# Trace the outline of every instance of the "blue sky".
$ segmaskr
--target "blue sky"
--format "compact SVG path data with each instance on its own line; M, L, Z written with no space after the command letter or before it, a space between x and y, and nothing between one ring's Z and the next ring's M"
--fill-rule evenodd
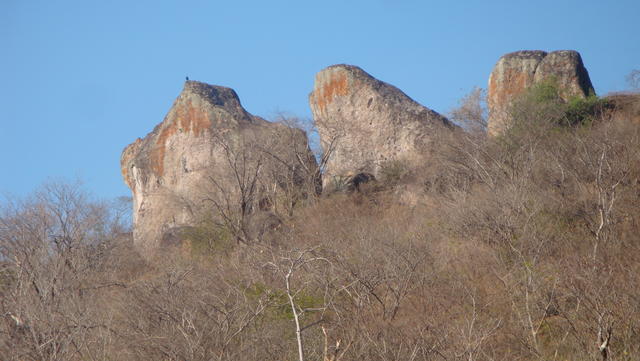
M316 72L333 63L356 64L378 78L396 86L421 103L445 115L473 86L485 87L492 67L500 56L508 52L525 49L557 50L572 49L580 51L598 94L626 89L625 74L640 67L640 29L638 23L640 0L523 1L411 1L407 0L325 1L183 1L0 0L0 165L0 193L24 195L49 178L82 179L89 191L106 198L130 194L120 177L119 159L122 149L136 138L145 136L161 120L182 88L184 77L235 88L248 112L270 119L281 111L310 118L307 100Z

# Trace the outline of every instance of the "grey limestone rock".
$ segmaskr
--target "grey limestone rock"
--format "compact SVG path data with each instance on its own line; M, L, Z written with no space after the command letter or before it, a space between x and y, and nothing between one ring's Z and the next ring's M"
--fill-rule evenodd
M525 50L507 54L501 57L496 64L490 76L488 86L488 100L489 112L488 133L493 136L501 134L508 127L510 106L515 98L531 86L552 78L557 84L562 98L566 100L574 96L585 97L594 92L588 73L578 52L571 50L554 51L549 53L537 50Z
M323 185L328 186L337 180L343 181L357 174L371 174L377 178L385 164L392 161L404 161L409 165L422 162L428 154L434 140L440 132L448 132L455 127L445 117L430 109L419 104L396 87L376 79L358 67L350 65L334 65L320 71L315 78L314 88L309 98L311 108L319 133L323 151L330 154L323 177Z
M195 81L188 81L163 121L143 139L138 139L124 149L121 159L122 174L133 195L134 243L145 251L152 251L160 246L165 234L172 235L171 229L195 225L204 218L217 216L213 202L223 206L230 205L232 214L239 206L239 187L252 186L256 189L246 207L273 207L276 202L265 199L277 198L281 200L283 194L304 196L306 178L318 173L315 158L309 149L306 135L303 131L277 123L272 123L250 114L243 108L235 91L229 88L211 85Z

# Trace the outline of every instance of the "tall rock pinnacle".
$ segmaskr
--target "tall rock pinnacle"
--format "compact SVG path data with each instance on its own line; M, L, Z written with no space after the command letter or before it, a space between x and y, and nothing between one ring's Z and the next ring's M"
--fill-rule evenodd
M360 173L370 173L376 176L387 161L399 160L411 163L423 160L432 142L440 131L448 131L453 127L447 119L436 112L417 103L396 87L376 79L358 67L350 65L334 65L322 70L316 75L314 88L309 97L312 113L317 125L323 150L330 155L322 181L327 186L337 178L347 177Z
M235 209L240 187L250 180L236 176L238 171L255 178L255 191L250 202L257 202L267 197L266 188L275 191L287 186L303 186L290 181L304 179L303 171L314 173L317 166L314 158L308 147L306 135L301 131L251 115L243 108L235 91L229 88L188 80L163 121L143 139L138 139L124 149L121 159L122 174L133 195L134 242L143 249L152 250L158 247L165 233L176 227L190 226L207 217L212 218L216 216L216 208L210 201Z
M550 79L557 83L561 97L566 100L574 96L585 97L594 92L588 73L578 52L571 50L556 51L549 53L542 51L532 51L526 50L506 54L499 59L490 76L488 87L488 96L489 116L488 131L489 135L497 135L502 133L508 126L510 107L514 99L532 85Z

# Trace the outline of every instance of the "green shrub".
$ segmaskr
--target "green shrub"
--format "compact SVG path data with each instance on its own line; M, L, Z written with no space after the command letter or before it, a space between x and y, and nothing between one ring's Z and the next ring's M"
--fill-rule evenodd
M511 115L513 119L514 128L529 129L532 124L548 124L552 126L560 125L567 126L588 125L595 119L601 116L605 110L609 109L611 105L609 101L592 94L585 98L577 96L572 97L565 101L561 95L560 87L554 77L531 86L521 95L514 100L511 110Z
M256 282L244 291L249 300L257 300L267 296L270 305L269 310L270 317L274 319L289 320L293 320L294 316L286 292L282 290L275 290L260 282ZM323 304L323 299L319 296L315 296L303 291L298 291L294 298L297 308L302 309L315 309L320 308Z
M567 125L585 125L590 123L595 119L600 116L603 112L611 107L610 102L606 99L597 97L595 94L591 94L586 98L574 97L569 100L566 105L565 115L564 119Z
M334 175L331 180L331 182L327 190L329 192L345 192L348 190L350 177L340 176L336 176Z
M184 231L183 237L189 242L192 255L197 256L209 256L227 252L233 248L236 244L233 235L226 227L210 222L202 222L199 226L191 227Z
M553 102L554 103L558 103L562 101L557 80L552 77L545 80L530 87L526 96L532 99L535 103L540 104Z

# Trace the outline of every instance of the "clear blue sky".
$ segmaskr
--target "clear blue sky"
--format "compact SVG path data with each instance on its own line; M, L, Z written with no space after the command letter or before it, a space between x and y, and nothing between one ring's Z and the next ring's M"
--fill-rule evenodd
M625 75L640 65L640 0L443 1L368 0L278 1L184 1L0 0L0 192L21 195L29 192L48 178L82 178L87 188L103 198L130 194L120 176L119 159L122 149L137 137L142 137L161 121L182 88L184 77L235 88L248 112L270 119L280 110L309 118L307 97L312 88L315 72L334 63L356 64L373 75L396 86L421 103L441 113L446 113L474 86L485 87L492 67L503 53L524 49L574 49L580 51L598 94L625 89Z

